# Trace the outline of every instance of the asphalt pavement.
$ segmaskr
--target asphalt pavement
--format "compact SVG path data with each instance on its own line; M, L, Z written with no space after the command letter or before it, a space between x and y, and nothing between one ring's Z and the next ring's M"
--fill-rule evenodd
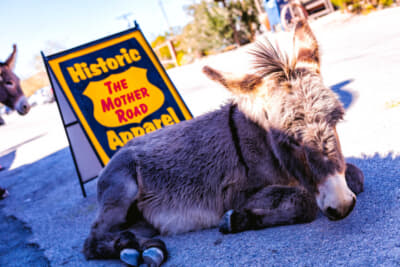
M330 221L321 214L312 223L277 227L222 236L217 229L212 229L173 236L163 237L171 255L164 266L400 266L400 90L399 86L400 60L400 8L392 8L361 16L351 16L337 12L311 23L322 49L322 71L326 85L331 87L339 96L346 108L346 115L338 130L346 160L356 165L363 170L365 177L365 191L359 195L355 209L347 218L339 221ZM83 198L56 104L48 104L34 107L28 115L21 117L16 114L4 117L7 124L0 128L0 164L7 169L0 172L0 185L10 190L10 196L0 202L0 266L124 266L117 260L104 260L86 261L81 252L83 242L87 235L96 212L96 181L86 184L88 198ZM243 71L247 66L244 48L220 55L207 58L190 65L169 70L169 75L195 116L217 107L230 96L223 88L207 80L200 68L205 64L227 71Z

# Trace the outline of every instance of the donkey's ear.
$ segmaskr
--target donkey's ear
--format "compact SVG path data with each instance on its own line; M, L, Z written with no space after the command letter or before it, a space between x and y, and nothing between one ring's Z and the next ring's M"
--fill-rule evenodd
M6 61L5 63L9 68L13 70L15 68L16 56L17 48L15 44L13 46L13 51Z
M262 83L263 79L262 77L254 74L247 74L243 76L238 76L231 73L224 72L216 70L204 65L203 69L203 73L210 79L218 82L224 86L233 93L238 94L245 93L249 93L255 89L259 85Z
M294 69L307 69L320 74L320 59L318 43L309 25L306 20L302 20L297 23L295 27L294 38L294 56L295 62Z

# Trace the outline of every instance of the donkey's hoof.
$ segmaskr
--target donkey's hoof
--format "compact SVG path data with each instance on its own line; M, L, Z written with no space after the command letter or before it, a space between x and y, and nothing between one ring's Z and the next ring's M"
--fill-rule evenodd
M222 218L222 219L219 226L219 231L225 234L230 233L232 232L231 219L231 217L234 211L232 210L230 210L226 212Z
M142 256L144 264L147 264L147 266L156 267L160 266L163 262L165 257L164 258L164 254L162 250L156 247L151 247L143 251Z
M120 257L121 261L122 261L130 266L139 266L140 253L135 249L126 248L128 249L123 249L120 253Z

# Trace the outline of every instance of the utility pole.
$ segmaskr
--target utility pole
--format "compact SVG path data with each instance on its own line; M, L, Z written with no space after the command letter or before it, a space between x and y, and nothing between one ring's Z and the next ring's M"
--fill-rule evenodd
M171 63L175 65L175 66L179 66L177 59L176 52L173 42L174 40L173 31L168 19L168 17L163 5L162 0L158 0L158 3L162 12L164 18L169 31L167 35L166 41L162 44L155 48L155 50L159 51L159 48L167 46L171 55L172 59L170 60L163 60L162 63L165 64Z
M172 29L170 24L169 23L168 17L165 10L163 5L162 0L158 0L158 3L163 14L163 16L164 18L169 31L170 31L170 34L172 34Z

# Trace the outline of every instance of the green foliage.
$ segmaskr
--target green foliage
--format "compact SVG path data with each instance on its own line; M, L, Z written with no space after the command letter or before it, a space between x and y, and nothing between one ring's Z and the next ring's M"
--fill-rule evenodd
M172 57L169 50L167 46L162 46L156 53L160 60L169 59ZM156 48L158 46L163 44L167 39L167 34L161 36L159 36L152 42L151 43L152 48Z
M344 9L344 0L331 0L331 3L335 6L341 8L339 9Z
M354 13L367 13L379 7L388 7L392 5L393 4L393 0L331 0L332 4L338 7L343 10Z
M173 33L167 33L156 38L151 44L153 48L157 47L164 43L168 38L173 36L177 60L179 65L188 63L199 57L215 53L236 45L241 45L253 41L255 36L255 33L259 26L257 10L255 6L254 0L216 0L212 1L206 0L201 0L186 7L186 12L192 17L192 21L183 28L179 34L176 28ZM155 50L160 60L172 59L171 55L167 46ZM172 66L165 66L167 68Z
M230 5L227 7L236 19L236 25L238 26L240 39L241 43L246 43L254 40L255 35L255 31L259 28L260 24L258 19L258 15L257 10L255 6L254 0L244 0L240 1L230 1Z
M152 40L151 45L160 60L160 61L167 60L171 60L172 56L168 46L166 42L170 36L169 32L164 35L157 36L157 37L153 42ZM184 58L185 54L183 50L179 48L180 46L180 42L179 40L175 40L174 39L173 44L175 48L176 56L178 65L182 65L186 63ZM175 67L175 65L173 64L166 64L163 66L167 69L169 69ZM158 46L158 49L154 49L157 48Z
M383 6L384 7L388 7L392 5L393 4L393 0L379 0L379 5Z
M195 57L206 55L220 51L233 44L240 45L254 40L255 31L259 28L259 23L257 17L257 12L255 7L254 0L228 1L229 0L210 1L202 0L198 3L195 3L187 7L186 10L193 19L192 22L185 26L181 35L182 47L187 53Z
M193 21L184 27L181 37L183 49L190 53L197 53L204 56L208 51L231 44L233 41L233 30L230 24L228 10L221 7L216 3L212 2L207 2L203 0L198 4L193 4L187 7L188 14L193 17Z

